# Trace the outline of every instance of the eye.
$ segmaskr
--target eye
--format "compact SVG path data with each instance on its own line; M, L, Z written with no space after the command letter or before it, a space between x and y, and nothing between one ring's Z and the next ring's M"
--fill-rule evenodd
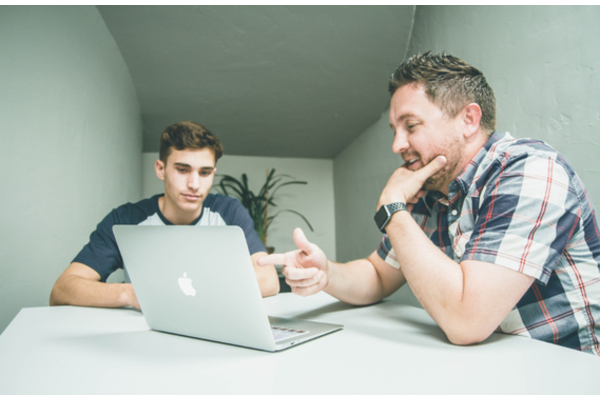
M176 168L176 170L180 173L185 173L186 171L186 169L184 168Z
M409 132L413 132L416 128L418 124L419 123L413 122L407 122L406 125L406 130Z
M200 173L201 176L206 177L211 175L213 171L211 170L201 170Z

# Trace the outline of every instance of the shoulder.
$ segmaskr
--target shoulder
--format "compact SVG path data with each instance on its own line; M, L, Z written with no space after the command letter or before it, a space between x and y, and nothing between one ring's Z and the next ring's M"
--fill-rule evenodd
M557 151L544 141L527 138L515 139L507 133L488 149L484 156L477 159L477 171L474 178L480 182L492 179L511 177L523 178L528 177L534 179L551 177L556 179L556 183L567 185L569 181L575 174L571 166Z
M241 203L238 199L220 194L209 193L203 205L204 207L209 208L213 211L226 210L241 208L244 208Z
M248 212L238 199L223 195L210 193L204 202L203 207L204 209L203 214L208 215L219 215L227 225L238 225L250 219L250 216Z
M551 146L544 141L528 138L514 138L507 133L489 149L485 158L489 164L496 162L502 165L521 161L543 159L561 164L568 164L564 158Z
M474 184L471 188L471 193L486 196L503 196L505 203L509 198L522 209L527 206L534 210L545 204L553 204L560 209L569 209L574 210L579 207L585 192L583 184L571 166L561 154L544 141L526 138L514 139L507 134L491 147L479 166Z
M158 194L151 197L134 203L130 202L124 204L112 210L111 215L115 223L124 224L138 224L145 220L149 217L157 213L158 209L158 198L162 195Z

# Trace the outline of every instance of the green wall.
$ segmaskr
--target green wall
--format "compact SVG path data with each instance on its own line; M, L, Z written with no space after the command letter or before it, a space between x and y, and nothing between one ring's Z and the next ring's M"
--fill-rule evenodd
M0 185L0 333L23 307L47 306L50 292L55 281L85 243L98 221L116 205L141 197L141 168L142 128L138 102L128 70L112 37L95 6L0 6Z

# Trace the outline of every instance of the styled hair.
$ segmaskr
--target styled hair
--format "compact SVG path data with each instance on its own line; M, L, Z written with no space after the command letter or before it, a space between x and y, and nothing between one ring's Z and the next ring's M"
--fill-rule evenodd
M492 89L488 84L481 71L469 65L457 57L443 53L438 55L434 55L427 52L423 54L416 54L401 64L394 72L389 80L388 89L392 96L397 89L405 85L414 83L422 84L425 92L430 101L438 106L448 118L453 118L468 104L475 103L480 106L482 113L480 125L487 134L491 135L496 129L496 100Z
M219 139L215 136L203 125L193 121L187 121L174 124L167 127L161 135L160 142L159 159L166 164L167 159L171 152L172 147L177 150L192 149L199 149L208 148L212 150L215 157L215 163L223 154L223 147Z

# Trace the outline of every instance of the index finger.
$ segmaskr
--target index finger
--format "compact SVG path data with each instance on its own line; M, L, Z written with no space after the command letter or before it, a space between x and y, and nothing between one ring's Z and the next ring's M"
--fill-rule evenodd
M258 259L257 263L259 266L276 265L283 265L287 263L287 258L285 254L279 254L275 253L277 254L273 254L262 257Z
M447 161L445 156L438 156L421 169L415 171L415 174L421 175L424 181L439 171L443 168Z

